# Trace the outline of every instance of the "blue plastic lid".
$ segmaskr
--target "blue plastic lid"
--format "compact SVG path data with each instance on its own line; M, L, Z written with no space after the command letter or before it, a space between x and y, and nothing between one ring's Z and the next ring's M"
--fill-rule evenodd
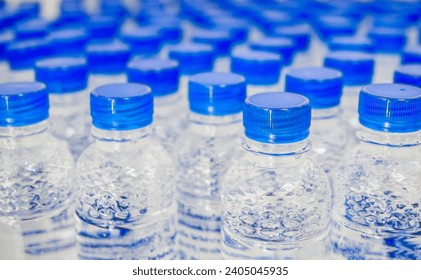
M356 32L357 26L357 22L350 18L342 16L330 15L326 15L328 16L323 15L316 20L316 27L321 37L327 39L333 36L342 35L352 35Z
M95 15L90 17L89 22L90 39L99 40L104 39L108 39L112 38L116 35L118 31L120 26L120 22L115 17L104 15Z
M245 129L245 133L246 137L259 142L278 144L292 143L304 140L308 137L311 123L311 109L309 100L304 96L292 93L280 92L272 92L268 93L263 93L250 96L246 99L243 109L243 122Z
M227 31L215 30L209 30L206 29L202 30L196 30L192 35L192 41L196 43L207 44L212 46L217 56L224 56L229 54L232 45L234 41L231 35Z
M203 115L223 116L240 113L242 109L242 105L246 96L246 85L244 77L233 73L226 73L208 72L191 76L189 83L189 98L190 110L195 113Z
M13 42L14 37L12 32L4 32L4 33L0 33L0 61L6 59L7 48L10 43Z
M370 30L368 34L369 38L373 40L375 47L375 51L381 53L399 53L404 47L406 43L407 39L404 31L399 29L391 28L375 28Z
M56 55L65 55L70 56L68 55L75 56L80 55L84 53L85 47L89 39L89 36L84 28L74 28L70 29L63 29L51 32L49 37L48 37L50 45L55 56Z
M126 84L112 84L98 87L94 89L90 95L90 101L92 121L94 126L100 129L107 130L131 130L141 128L151 124L153 119L153 96L149 87L145 85L139 84L128 83Z
M283 37L291 39L295 41L295 47L297 51L304 51L308 49L311 38L311 32L309 26L305 24L296 24L298 25L285 26L276 28L271 36L279 37Z
M7 49L6 54L8 60L11 68L13 70L30 69L34 67L37 60L44 58L51 55L51 49L47 41L43 39L34 39L30 40L20 41L10 43Z
M370 55L366 53L361 52L345 51L338 51L329 53L325 58L324 63L324 67L332 68L340 71L343 75L343 81L344 85L352 86L355 85L365 85L370 83L372 79L374 71L374 64L375 66L374 58Z
M355 36L333 36L335 37L331 37L328 43L329 49L332 51L358 51L371 53L374 52L374 43L371 39L367 37Z
M407 133L417 131L421 129L421 89L410 85L398 84L371 84L362 88L359 98L359 120L362 125L373 130L395 133Z
M397 69L396 70L394 74L394 83L408 84L414 86L421 87L421 63L417 64L410 64L402 66L401 66Z
M131 52L129 46L117 41L107 43L97 43L89 44L86 50L86 55L90 72L96 74L115 74L124 73L126 69L126 66L131 56Z
M273 53L268 52L256 51L245 49L241 49L243 50L234 51L231 57L231 72L232 72L245 76L247 84L256 85L270 85L278 83L280 78L280 74L282 66L282 59L280 55Z
M292 68L286 76L286 83L285 87L287 91L301 94L307 97L311 103L312 109L322 109L334 107L339 105L342 91L343 78L341 72L333 69L322 67L306 67L302 68Z
M176 93L178 91L179 75L178 62L174 60L160 59L159 58L143 59L135 58L128 64L127 71L128 82L135 83L147 84L151 89L154 96L162 96Z
M35 19L31 19L21 23L18 23L14 28L15 39L18 40L26 40L31 39L42 38L48 35L49 31L49 27L50 23L48 21L41 18L37 18Z
M416 45L418 46L411 46L405 49L401 57L401 62L402 64L406 64L421 63L421 45Z
M248 36L249 32L249 25L246 20L239 19L232 17L217 17L212 19L212 27L219 30L228 30L235 43L241 43L247 41Z
M283 59L284 65L290 65L292 61L294 53L295 47L294 41L292 39L284 38L262 38L257 41L252 41L249 45L251 49L259 51L263 51L272 52L281 55Z
M270 33L276 28L282 26L286 26L293 25L296 23L296 19L292 16L286 12L273 10L269 9L271 10L264 10L256 15L258 24L262 27L265 32Z
M48 93L44 84L32 82L22 82L18 83L6 83L0 84L0 127L17 127L31 125L48 119L49 115L48 111L49 107Z
M174 46L169 49L169 58L170 58L179 62L179 67L180 73L189 75L204 72L212 71L215 58L215 53L212 46L204 44L186 43Z
M36 81L44 83L47 87L50 94L62 94L71 93L83 90L87 87L88 77L88 73L86 60L84 58L68 57L59 57L55 58L52 58L39 61L36 64L35 71Z
M156 28L157 28L159 36L160 36L163 42L172 44L177 43L181 41L183 37L183 30L180 22L178 19L170 18L163 18L160 20L156 20L156 19L152 22L150 23Z
M122 31L120 35L121 40L126 43L130 45L133 53L140 55L152 55L156 54L160 51L161 45L161 38L159 34L159 30L155 28L143 28L138 27L134 28L130 28Z

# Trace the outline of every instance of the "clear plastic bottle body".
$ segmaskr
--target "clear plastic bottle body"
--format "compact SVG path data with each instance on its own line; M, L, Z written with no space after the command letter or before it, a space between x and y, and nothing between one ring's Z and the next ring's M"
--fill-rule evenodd
M74 189L73 160L66 143L58 140L49 133L48 120L36 124L22 127L0 127L0 243L1 247L0 254L0 259L76 259L73 207L72 206Z
M74 93L62 94L57 94L51 93L49 98L50 100L50 116L52 124L52 133L55 137L68 142L71 152L76 160L86 147L93 141L90 135L90 128L91 118L89 115L89 97L87 94L86 90Z
M180 135L185 128L187 124L187 108L183 102L181 94L177 93L169 95L160 97L155 95L154 102L154 134L159 140L167 150L171 154L173 154L174 145L175 145Z
M10 70L7 62L0 61L0 83L4 83L9 81Z
M311 160L308 155L310 145L307 140L290 144L264 144L246 138L244 144L245 153L231 167L226 173L223 183L224 190L223 195L223 230L222 255L224 259L326 259L329 255L329 241L328 237L331 205L331 191L328 179L322 169Z
M348 140L348 133L349 131L346 125L340 117L341 113L339 107L316 110L312 110L311 140L312 146L310 153L315 162L319 164L327 174L330 178L333 171L344 154L344 149Z
M397 69L400 64L400 58L399 54L386 54L380 53L375 56L375 70L373 79L374 83L392 83L393 81L393 77L394 71Z
M359 94L361 90L362 86L345 86L343 89L343 94L341 97L341 102L340 107L342 111L342 118L353 130L353 134L355 131L355 129L359 127L358 114L358 104Z
M359 145L349 152L340 163L334 181L334 200L331 236L334 258L343 259L421 259L421 242L420 238L421 230L420 224L421 218L421 194L419 190L421 178L421 131L403 134L379 132L363 128L356 133L360 141Z
M35 80L35 74L34 70L30 69L23 69L19 70L13 70L9 71L8 80L8 82L31 82Z
M151 127L127 131L110 131L91 128L96 141L85 150L78 161L77 170L77 177L79 185L76 202L76 222L78 257L82 259L172 259L176 258L175 240L175 206L173 202L174 188L174 168L172 160L159 143L150 136Z
M188 127L179 140L176 150L178 155L179 178L178 187L178 234L177 238L181 259L221 259L220 246L221 236L220 232L221 220L221 179L225 172L227 167L232 159L237 156L240 141L238 137L241 133L241 114L220 117L203 116L191 113Z
M247 96L251 96L259 93L268 92L276 92L281 91L281 84L279 83L271 85L247 85Z

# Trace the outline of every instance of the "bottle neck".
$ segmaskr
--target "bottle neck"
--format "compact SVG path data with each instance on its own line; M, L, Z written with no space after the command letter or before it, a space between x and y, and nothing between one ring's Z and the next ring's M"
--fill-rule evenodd
M322 109L313 109L312 112L312 120L319 120L330 119L339 118L341 113L341 110L339 106L335 106L335 107L326 108Z
M137 129L120 131L116 130L108 130L100 129L94 126L91 127L91 133L93 137L94 137L96 141L105 142L128 142L136 140L147 137L151 132L151 125Z
M421 131L412 132L408 133L392 133L373 130L363 126L360 126L360 129L356 132L357 138L359 138L362 143L393 147L409 147L419 145L421 144Z
M249 138L245 137L245 140L243 146L247 151L254 153L263 155L278 156L297 156L308 152L311 148L310 142L308 138L298 142L281 144L272 144L255 141Z
M48 132L50 128L50 124L48 120L46 120L41 122L34 124L26 126L16 127L0 127L0 146L8 149L12 149L24 146L35 146L41 143L45 143L45 141L41 141L44 135Z
M189 122L196 125L213 126L222 126L240 123L242 119L242 113L232 114L223 116L203 115L190 112L189 117Z

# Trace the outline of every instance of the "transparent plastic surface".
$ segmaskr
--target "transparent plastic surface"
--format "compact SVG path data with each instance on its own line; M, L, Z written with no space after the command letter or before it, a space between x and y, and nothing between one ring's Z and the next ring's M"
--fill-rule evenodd
M312 148L310 153L315 162L319 163L330 178L332 172L335 168L345 152L344 149L347 143L349 130L340 117L341 113L338 107L320 110L312 110L311 138Z
M311 160L308 154L311 144L306 140L291 144L264 144L246 138L243 146L245 150L244 155L236 160L227 172L223 182L223 230L222 255L224 259L326 259L329 255L329 241L328 236L331 205L331 191L328 179L322 169Z
M91 91L95 88L101 86L111 84L127 83L127 78L125 74L110 75L100 74L91 74L89 77L89 91Z
M147 127L141 129L129 131L108 131L92 128L95 141L80 157L77 167L77 178L79 185L76 202L76 223L78 258L85 259L176 259L175 238L175 206L173 202L174 188L174 168L172 160L163 147L153 138L149 136L151 128Z
M73 160L66 143L56 139L48 131L48 122L46 121L37 124L23 127L0 127L0 259L76 259L74 224L72 203L74 186L73 169Z
M8 76L8 82L31 82L35 81L35 74L33 70L31 69L27 69L23 70L15 70L9 71Z
M68 142L71 152L76 160L82 152L93 140L90 136L90 128L91 118L89 114L89 97L86 91L81 91L81 92L65 94L55 94L53 93L49 95L50 103L50 117L52 124L52 131L53 135L60 139Z
M219 117L203 116L192 114L190 118L190 122L187 129L180 138L176 147L180 178L178 184L178 242L181 259L221 259L220 246L221 236L220 232L221 220L221 179L232 159L238 155L240 143L238 136L241 132L241 115Z
M394 72L396 69L400 64L400 55L398 54L377 54L375 57L375 70L373 79L373 83L393 83L393 76Z
M181 94L177 93L166 96L158 97L154 97L154 134L160 141L171 155L173 153L174 146L180 135L186 127L187 123L187 113L188 109L182 99Z
M333 216L331 236L334 258L343 259L421 259L421 194L419 190L421 186L421 132L398 134L378 132L364 128L356 133L360 139L359 145L349 152L341 162L334 180L334 196Z

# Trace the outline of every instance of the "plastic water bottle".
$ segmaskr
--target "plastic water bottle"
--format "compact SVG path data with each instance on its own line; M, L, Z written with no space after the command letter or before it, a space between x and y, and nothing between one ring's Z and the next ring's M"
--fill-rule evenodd
M277 37L286 38L292 39L294 42L296 52L306 52L310 45L311 41L311 37L310 26L306 24L295 24L288 26L282 26L275 28L273 33L269 36Z
M0 33L0 83L3 83L8 81L9 75L9 70L10 72L9 66L7 62L7 48L9 44L13 41L13 33L9 32L2 32L4 33Z
M162 146L150 136L153 110L153 97L149 87L139 84L113 84L95 88L91 94L91 114L93 121L92 134L96 140L81 156L77 165L77 177L79 185L76 201L76 221L78 257L82 259L172 259L176 258L175 241L175 207L173 200L175 171L171 159Z
M411 46L406 48L401 55L401 64L420 64L421 62L421 46L419 45L415 46Z
M394 70L399 66L400 61L400 57L399 55L406 43L406 38L405 34L402 30L398 29L388 28L373 28L368 34L369 38L373 40L375 47L376 57L375 55L376 63L375 74L373 79L375 83L388 83L392 82Z
M291 39L285 38L261 38L261 39L253 41L249 43L249 47L253 50L259 51L272 52L277 54L281 56L283 60L283 64L288 66L292 63L296 51L295 46L295 41Z
M304 68L292 68L286 75L286 91L301 94L307 97L310 101L312 109L312 124L311 131L312 149L311 153L317 163L321 165L325 172L330 176L332 171L336 166L343 154L345 146L347 142L347 129L346 124L342 122L341 113L339 106L342 93L343 77L340 71L323 67L306 67Z
M46 20L41 18L33 18L19 23L15 25L13 30L15 36L15 40L22 40L39 39L44 38L48 35L49 31L49 27L50 23Z
M188 103L188 81L191 75L197 74L199 73L212 71L214 64L216 56L212 46L205 44L187 43L183 43L178 45L169 47L168 58L178 61L179 65L180 77L179 85L180 91L184 105L187 109Z
M189 91L190 113L188 126L181 136L175 149L178 155L179 176L178 189L178 229L177 236L181 259L221 259L220 246L221 236L220 232L221 220L221 179L230 161L236 156L238 147L240 142L239 138L241 129L241 108L246 95L246 86L244 77L231 73L222 73L208 72L192 76L189 85Z
M49 44L51 48L52 54L55 56L83 56L85 52L85 48L89 40L89 36L86 29L82 28L64 28L51 32L48 38Z
M343 82L344 84L343 93L340 106L342 110L342 119L351 126L352 130L350 132L354 135L354 130L359 126L358 117L358 98L361 87L371 83L373 76L375 64L374 57L367 53L352 51L335 51L330 53L325 57L324 64L325 67L336 69L343 74Z
M352 51L368 53L373 53L375 49L374 42L369 38L365 36L333 36L328 41L328 46L330 51Z
M130 48L126 45L118 41L113 42L105 43L97 43L89 44L86 49L86 56L90 73L89 80L89 88L93 89L99 86L112 83L124 83L128 81L125 73L127 64L131 56Z
M160 37L156 28L146 27L140 27L137 26L133 27L123 28L120 35L120 39L131 47L131 50L134 55L151 56L158 54L161 48L161 44L162 42Z
M8 79L9 82L30 82L34 81L35 75L33 69L37 60L45 58L51 55L51 50L47 40L41 39L32 39L34 40L29 40L14 42L9 44L6 53L7 58L9 63L10 71Z
M92 139L89 139L90 132L89 101L87 85L88 75L86 60L82 58L63 57L61 58L53 58L37 61L35 70L36 74L36 81L41 82L45 84L50 95L50 103L51 107L50 112L52 127L52 134L57 138L68 142L71 151L76 160Z
M176 141L185 125L186 114L187 108L183 107L182 96L178 92L179 75L178 62L173 60L159 59L138 59L134 58L128 65L127 70L128 82L135 83L146 84L151 88L154 99L154 133L169 152L172 153Z
M114 17L110 15L100 14L96 14L98 15L93 15L89 17L89 21L88 25L89 31L89 38L91 42L93 41L97 43L107 41L111 41L116 35L119 29L120 25L119 19ZM94 2L93 0L88 2Z
M421 64L407 64L409 65L404 65L399 67L395 72L394 77L394 82L397 83L406 84L416 86L421 88Z
M361 130L356 133L361 143L346 155L340 164L334 182L334 199L332 229L331 234L334 257L349 259L421 259L421 242L419 237L421 233L420 218L421 195L419 189L421 170L421 88L400 84L372 84L362 88L359 100L359 119L362 126Z
M245 132L244 155L236 159L227 172L222 184L223 192L223 232L222 251L224 259L317 259L326 258L329 252L328 236L331 204L331 191L329 182L323 170L310 159L308 152L311 146L308 139L311 115L311 111L308 99L296 94L279 92L275 93L263 93L247 97L243 112Z
M73 159L65 143L58 140L49 133L48 108L48 95L45 85L38 83L5 83L0 85L0 232L0 259L71 259L76 257L73 212L72 208L74 182L73 181Z
M231 72L242 75L246 78L247 88L247 93L249 96L258 93L272 91L281 91L280 78L283 61L280 55L275 53L245 49L236 49L231 56Z
M216 56L215 65L215 71L222 72L229 72L229 58L228 56L234 43L234 40L229 31L218 30L212 29L198 29L193 31L191 38L192 42L203 44L206 44L212 46Z

